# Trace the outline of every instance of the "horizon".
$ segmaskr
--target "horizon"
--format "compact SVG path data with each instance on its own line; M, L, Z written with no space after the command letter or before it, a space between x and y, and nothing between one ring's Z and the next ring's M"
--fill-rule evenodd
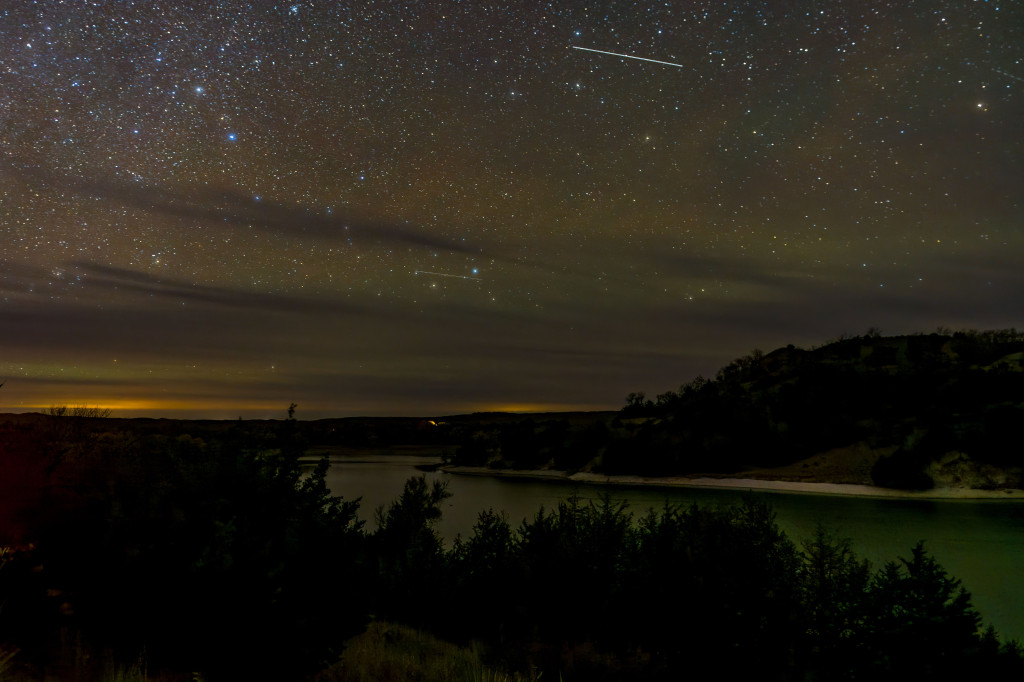
M599 13L582 6L405 5L382 0L353 7L315 1L267 7L231 0L208 6L157 0L144 6L19 4L0 16L0 63L0 226L6 245L0 261L0 410L44 409L55 404L99 405L123 414L274 415L296 402L302 415L469 413L507 407L618 410L629 393L670 391L757 348L806 347L875 327L887 334L1024 327L1024 137L1024 62L1004 46L1018 44L1024 5L870 6L847 0L808 10L762 5L615 7Z
M106 417L116 419L160 419L190 421L237 421L286 420L288 405L275 409L245 408L241 409L221 408L208 408L116 407L99 403L67 403L68 407L86 407L112 411ZM559 405L527 404L494 404L478 408L425 413L382 410L378 412L364 412L354 411L348 414L338 414L330 412L317 412L307 415L299 405L294 418L299 421L311 421L335 419L382 419L391 418L432 419L479 414L520 414L525 415L617 412L619 408L589 408L581 405L576 409L564 409ZM0 416L10 415L19 416L37 414L47 415L47 411L57 405L12 407L0 403Z
M185 401L170 401L140 400L134 401L117 400L109 402L59 402L47 404L10 406L0 402L0 415L45 414L57 407L86 408L110 411L109 417L129 419L137 418L191 420L283 420L280 404L254 406L250 403L238 402L229 407L219 404L196 404ZM347 413L319 410L307 415L296 402L289 404L295 409L298 421L312 421L325 419L394 418L436 419L448 417L493 413L500 414L555 414L617 412L623 408L623 403L613 406L598 403L577 405L533 403L504 403L453 405L430 412L421 412L418 405L411 405L406 409L393 404L368 410L365 405L347 407ZM752 349L766 357L793 348L800 350L813 351L848 341L902 339L935 335L952 338L961 333L976 334L1016 332L1015 328L982 330L972 329L951 330L946 328L939 328L932 332L917 332L906 334L883 334L876 328L871 328L863 335L846 334L806 348L790 344L769 350ZM701 377L715 381L717 370ZM687 382L676 385L682 390ZM648 395L646 391L640 389L639 394ZM287 415L289 409L284 407L283 414Z

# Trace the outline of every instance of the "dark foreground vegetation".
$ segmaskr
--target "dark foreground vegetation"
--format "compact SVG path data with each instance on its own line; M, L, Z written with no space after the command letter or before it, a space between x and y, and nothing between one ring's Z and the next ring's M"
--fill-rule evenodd
M1024 333L1011 330L967 331L885 337L876 332L843 338L811 350L790 346L766 353L756 350L722 368L713 380L698 377L675 391L668 391L651 400L640 392L630 394L620 414L575 424L557 417L488 424L462 437L451 461L459 465L526 469L547 468L658 476L710 473L728 474L790 465L811 456L850 446L873 453L873 466L860 482L898 489L926 489L939 485L993 489L1024 487L1024 450L1020 446L1020 424L1024 423Z
M393 643L413 631L379 625L398 622L465 646L475 641L475 669L445 679L480 679L480 667L571 680L741 679L740 674L770 680L1020 679L1024 671L1020 649L983 627L966 591L920 545L887 565L873 569L824 529L798 545L779 531L769 507L751 501L732 508L667 507L636 516L610 498L591 505L572 498L515 526L494 511L482 512L472 535L445 548L433 527L448 494L442 485L410 478L400 498L379 513L378 528L369 533L356 518L357 502L332 498L325 486L326 460L312 470L298 459L306 447L294 419L247 428L244 423L194 434L137 430L72 413L0 425L0 679L191 680L242 680L361 679L353 656L338 664L345 643L374 623L377 640Z

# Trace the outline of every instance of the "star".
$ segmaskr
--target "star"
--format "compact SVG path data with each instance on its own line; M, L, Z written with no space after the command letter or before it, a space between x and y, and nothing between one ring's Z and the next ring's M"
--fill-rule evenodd
M17 399L7 385L0 397L25 407L159 393L194 415L256 415L283 395L301 394L309 417L483 409L492 399L551 402L571 408L615 409L630 390L664 391L717 368L757 346L813 344L874 326L905 332L1021 325L1024 205L1021 201L1024 104L1018 55L991 46L1016 45L1024 8L1008 3L942 3L941 16L896 4L853 10L850 2L826 3L811 13L754 3L717 5L612 3L599 12L578 3L502 8L467 2L440 9L421 3L257 3L222 0L214 6L155 0L132 12L118 3L15 5L0 21L0 117L0 222L4 235L0 290L5 342L0 373L24 377ZM176 371L198 347L207 358L201 377ZM284 356L296 359L269 384L257 370ZM77 381L55 380L57 363L85 367ZM97 357L119 356L117 376Z

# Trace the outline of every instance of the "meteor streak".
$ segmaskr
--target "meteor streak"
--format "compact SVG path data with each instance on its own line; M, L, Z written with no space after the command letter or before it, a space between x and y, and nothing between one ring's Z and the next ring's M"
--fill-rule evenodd
M671 66L679 68L684 68L684 65L675 63L652 59L631 55L600 50L576 46L570 46L575 49L602 54L616 56L644 61Z
M412 274L417 275L421 274L439 276L453 278L457 278L478 281L482 281L482 278L462 275L417 270Z

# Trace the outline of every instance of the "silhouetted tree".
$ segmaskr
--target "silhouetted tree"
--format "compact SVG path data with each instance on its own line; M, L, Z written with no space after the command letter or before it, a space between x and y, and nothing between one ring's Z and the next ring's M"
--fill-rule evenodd
M204 670L214 679L287 677L313 670L336 653L343 640L366 624L366 601L358 585L365 583L361 524L356 517L358 502L331 497L325 483L327 460L305 476L296 459L284 460L277 449L248 449L245 438L197 439L184 434L133 439L94 438L95 452L79 459L74 468L58 472L76 497L36 528L37 558L44 567L49 589L65 594L83 635L133 655L144 647L153 662L191 670Z
M443 502L451 496L443 482L437 479L429 486L424 475L408 479L399 498L385 509L380 507L376 513L378 528L370 538L370 544L377 567L377 602L381 611L389 617L400 619L417 626L433 617L429 605L433 600L433 591L440 584L444 562L442 542L435 528L436 522L441 518Z
M820 524L811 538L803 544L802 560L799 570L799 582L804 610L806 640L804 653L808 658L808 667L816 679L831 680L856 679L864 652L863 632L870 568L867 561L859 559L853 551L849 539L836 539Z
M979 628L980 616L972 606L969 593L963 588L959 580L949 576L933 557L926 552L922 542L913 547L911 558L887 563L872 579L868 595L868 610L864 625L864 633L872 654L868 671L871 679L959 679L972 673L981 649Z
M460 637L482 637L503 645L507 631L518 629L522 625L511 620L516 611L521 587L516 562L518 541L505 515L492 509L480 513L471 535L468 539L457 538L449 555L450 576L447 586L450 590L452 618L445 627Z

